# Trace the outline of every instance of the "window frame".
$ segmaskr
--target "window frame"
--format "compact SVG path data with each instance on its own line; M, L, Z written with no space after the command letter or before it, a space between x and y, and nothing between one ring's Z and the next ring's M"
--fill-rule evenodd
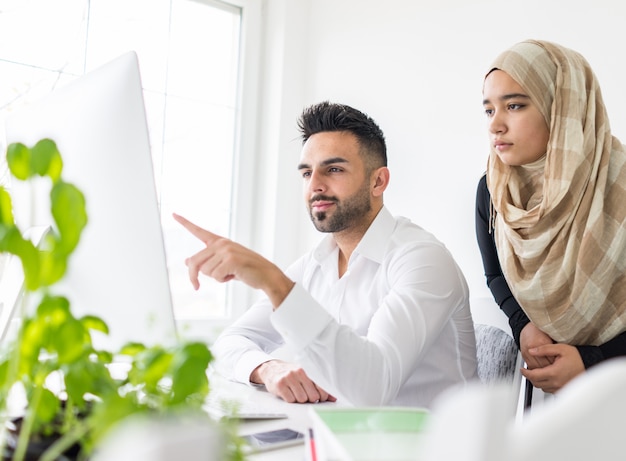
M216 6L231 5L241 9L240 43L235 126L235 150L234 157L231 207L230 238L247 246L251 246L254 239L254 214L255 178L254 174L258 141L258 128L257 115L260 102L260 93L259 76L261 72L261 28L262 0L195 0L207 4ZM255 295L254 291L241 283L228 283L226 289L226 304L223 317L181 318L176 319L179 331L184 331L185 336L200 337L212 343L221 330L246 311L254 300Z
M255 236L255 191L260 185L255 173L258 148L258 117L260 94L262 20L262 13L266 2L262 0L190 0L200 4L228 11L238 10L240 14L238 64L238 71L236 87L234 144L230 210L229 237L249 247L254 247ZM180 318L175 310L174 313L181 335L190 335L204 339L212 340L225 325L229 324L246 310L258 294L241 283L230 283L225 285L226 297L226 305L221 313L208 316L198 315ZM69 70L63 68L57 71L59 77L52 87L78 77L87 71L86 48L89 34L86 29L89 25L90 7L86 5L84 24L79 29L81 40L85 41L84 46L79 47L82 51L82 59L76 60L83 65ZM26 99L37 99L39 93L47 94L46 87L37 92L28 92ZM0 169L0 180L9 173ZM17 65L29 65L28 60L24 62L16 61ZM54 68L42 68L47 72L55 72Z

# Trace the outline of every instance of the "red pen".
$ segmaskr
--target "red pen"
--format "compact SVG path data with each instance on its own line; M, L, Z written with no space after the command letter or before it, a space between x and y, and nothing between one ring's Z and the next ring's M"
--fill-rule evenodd
M310 461L317 461L317 456L316 451L315 440L313 430L312 428L309 428L309 439L310 457Z

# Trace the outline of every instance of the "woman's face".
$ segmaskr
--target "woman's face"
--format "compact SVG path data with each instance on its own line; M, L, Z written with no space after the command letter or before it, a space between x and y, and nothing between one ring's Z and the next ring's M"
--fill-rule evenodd
M501 161L505 164L512 166L518 166L531 163L539 159L546 153L549 136L549 129L544 118L537 107L519 84L505 72L501 70L494 70L485 78L483 90L483 105L487 116L490 141Z

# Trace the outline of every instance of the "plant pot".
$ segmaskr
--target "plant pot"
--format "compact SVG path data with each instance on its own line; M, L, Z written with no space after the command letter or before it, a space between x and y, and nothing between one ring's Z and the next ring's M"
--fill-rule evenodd
M59 437L59 435L42 436L36 435L35 437L31 437L26 450L24 461L38 461L42 455ZM12 420L7 424L6 441L2 455L2 461L12 461L17 445L22 422L22 418L20 417ZM55 461L75 461L80 451L80 445L74 445L65 451L63 455L56 458Z

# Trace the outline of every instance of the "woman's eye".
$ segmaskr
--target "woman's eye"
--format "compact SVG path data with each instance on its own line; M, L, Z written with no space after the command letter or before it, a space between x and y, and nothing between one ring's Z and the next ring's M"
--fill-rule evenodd
M494 112L493 109L485 109L485 113L487 116L491 116L493 113Z
M524 107L524 105L523 104L511 103L513 104L509 104L508 107L511 110L518 110Z

